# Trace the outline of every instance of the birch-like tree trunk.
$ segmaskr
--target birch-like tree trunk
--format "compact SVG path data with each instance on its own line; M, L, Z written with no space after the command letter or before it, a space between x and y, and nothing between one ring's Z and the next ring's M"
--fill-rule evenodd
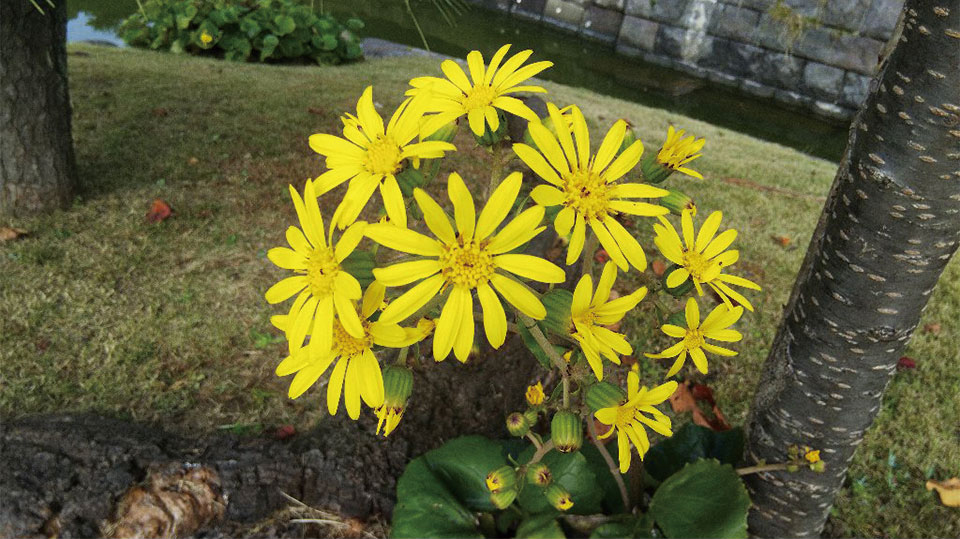
M960 0L908 0L904 9L901 38L874 81L871 93L851 126L848 147L799 274L763 372L748 425L747 459L783 462L789 444L803 444L821 449L827 472L763 473L746 477L753 504L749 519L750 533L762 537L799 537L819 535L856 449L880 408L881 398L943 270L960 241Z
M42 0L43 14L28 0L1 0L0 5L0 216L49 210L68 205L73 199L77 185L76 167L71 132L71 110L67 83L66 30L67 12L65 0L56 0L50 4Z

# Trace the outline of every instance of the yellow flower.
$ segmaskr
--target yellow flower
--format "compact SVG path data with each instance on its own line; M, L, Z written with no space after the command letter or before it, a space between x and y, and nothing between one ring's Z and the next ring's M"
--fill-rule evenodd
M685 130L676 131L671 124L668 128L667 138L657 155L656 159L658 163L672 170L678 171L693 177L703 179L702 175L698 172L683 166L701 155L700 151L705 143L705 138L696 139L693 135L684 138Z
M814 464L821 461L820 450L810 450L805 453L804 457L809 463Z
M385 289L381 283L374 282L365 291L360 308L362 320L362 335L356 337L347 332L339 320L334 320L334 338L332 348L321 354L314 354L311 348L303 348L284 359L276 368L276 375L283 376L296 373L288 390L288 396L293 399L298 398L322 376L330 366L334 365L327 387L327 406L330 414L335 415L338 409L342 389L349 418L356 420L359 416L361 399L371 408L380 407L384 402L384 384L381 369L372 349L374 345L396 348L407 346L423 337L415 330L380 321L369 322L369 318L382 302ZM273 323L282 330L289 330L290 317L274 317Z
M642 143L638 140L618 155L627 129L627 122L618 120L606 135L596 154L591 157L589 135L584 117L577 107L571 107L572 128L564 121L558 108L552 104L547 105L557 137L540 122L530 122L528 129L539 150L521 143L513 144L514 152L538 175L552 185L540 185L534 188L531 195L538 204L545 206L563 205L553 224L561 238L572 233L566 258L566 264L573 264L580 256L585 240L586 226L589 225L610 257L621 269L626 270L632 265L642 271L646 266L645 254L637 241L615 218L618 213L642 216L655 216L669 213L668 209L658 205L633 201L628 199L664 197L668 191L640 183L614 183L636 166L643 151Z
M760 286L745 278L721 273L722 269L733 265L739 259L739 252L735 250L726 250L737 237L737 230L729 229L716 235L723 215L720 211L713 212L705 221L696 237L691 210L684 210L681 216L681 227L684 241L683 242L672 224L664 218L660 217L660 223L654 225L656 236L654 242L666 258L681 267L672 272L667 279L667 287L674 288L691 278L699 295L703 294L702 284L707 284L716 292L729 307L733 307L731 299L752 312L754 307L744 296L732 289L729 285L734 285L760 291Z
M316 152L326 157L327 171L314 180L316 195L320 196L350 179L349 187L336 213L335 224L342 229L355 220L367 203L375 190L379 188L385 210L391 221L401 226L406 226L405 204L396 176L409 160L440 158L447 151L457 150L452 144L440 141L411 142L417 135L420 121L424 112L422 99L407 99L398 107L385 128L383 121L373 105L372 87L366 87L358 102L356 116L348 114L342 118L344 138L328 134L315 134L310 136L309 145Z
M201 42L205 45L207 45L213 41L213 37L206 31L202 31L200 38Z
M443 126L466 114L471 130L478 136L483 136L486 122L494 132L500 127L496 108L532 121L538 120L537 115L519 99L507 95L516 92L547 92L540 86L520 85L553 64L547 60L520 67L532 54L532 50L525 50L502 62L510 48L509 44L501 47L493 56L489 65L485 66L480 51L471 51L467 56L468 69L472 82L456 62L449 60L442 61L441 68L446 78L432 77L418 77L409 81L413 89L407 91L407 95L428 95L428 111L438 113L427 118L422 128L422 136L428 136Z
M607 261L594 293L591 275L582 276L575 289L571 306L572 336L579 344L598 381L603 379L602 355L615 364L620 364L619 354L629 355L634 351L623 335L604 327L618 322L644 298L647 292L646 287L642 287L629 295L608 301L617 273L616 265Z
M324 226L312 183L307 181L302 200L293 186L289 188L301 228L289 227L286 232L286 240L292 248L281 247L270 249L266 255L278 267L295 271L296 275L282 280L266 291L265 298L271 304L280 303L297 294L287 316L291 322L285 330L291 355L300 349L311 326L313 335L309 345L312 356L320 356L329 351L333 342L335 314L339 315L339 323L345 332L355 338L363 337L363 328L352 302L361 298L361 287L356 279L341 268L340 263L352 253L363 236L364 223L358 223L345 231L334 246L332 239L333 226L331 222L329 237L324 238Z
M543 389L542 383L538 381L537 384L533 385L527 387L525 395L527 402L532 406L537 406L543 403L545 396Z
M505 313L497 292L521 312L535 319L545 318L546 311L538 296L523 284L501 272L511 272L521 277L548 283L562 282L566 278L562 269L547 261L531 255L509 253L525 244L542 231L543 208L538 206L527 209L495 233L512 208L521 187L521 174L517 172L510 175L499 185L477 217L472 196L460 176L453 172L448 178L448 195L453 204L456 231L440 206L424 190L416 189L414 194L427 226L437 239L390 224L373 224L367 227L366 235L378 243L395 250L428 257L373 270L376 279L388 286L403 286L422 279L418 284L391 302L381 315L381 320L392 323L404 320L447 288L449 293L436 325L433 349L435 359L442 362L452 349L461 362L468 358L474 339L474 307L472 291L476 290L482 310L486 337L495 349L504 343L507 329Z
M642 461L650 446L644 425L664 436L672 436L671 419L653 406L662 403L674 393L678 385L676 381L670 381L650 390L639 386L639 375L632 370L628 375L628 391L627 400L620 405L601 409L596 412L595 416L598 421L611 427L607 432L599 436L600 440L609 437L616 431L618 441L620 472L627 473L631 463L630 442L636 449Z
M683 340L658 354L644 353L648 358L677 358L667 373L667 378L680 371L688 352L699 372L707 374L707 363L705 351L724 356L731 357L737 355L737 352L706 342L706 338L724 342L736 342L743 338L737 330L727 329L743 315L743 307L730 308L722 303L712 311L701 324L698 305L693 298L688 298L685 311L687 328L665 323L661 328L666 335Z

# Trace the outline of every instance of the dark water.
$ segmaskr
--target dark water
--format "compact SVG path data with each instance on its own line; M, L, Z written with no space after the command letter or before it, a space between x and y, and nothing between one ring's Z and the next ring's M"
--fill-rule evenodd
M821 119L810 113L789 109L771 100L758 99L709 82L691 78L672 70L614 54L610 47L552 28L474 7L456 19L456 26L450 26L428 2L422 1L413 7L432 50L456 57L464 57L469 50L479 49L487 59L502 43L512 43L515 51L531 47L535 52L534 59L550 59L555 66L538 76L542 78L654 107L672 111L793 148L817 157L838 161L845 146L847 125ZM414 46L422 46L422 42L401 0L314 0L314 5L340 16L357 16L365 21L366 27L361 34ZM135 0L67 0L71 18L68 28L68 40L75 41L100 39L120 43L114 31L125 16L138 8Z

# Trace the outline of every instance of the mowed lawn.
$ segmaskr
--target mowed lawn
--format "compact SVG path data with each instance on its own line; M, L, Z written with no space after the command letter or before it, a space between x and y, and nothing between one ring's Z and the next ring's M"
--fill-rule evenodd
M340 114L352 111L363 88L371 83L382 114L388 115L399 102L409 77L440 73L438 60L419 57L391 58L338 67L283 67L236 64L167 54L74 45L69 59L76 153L84 192L70 209L42 217L1 222L30 232L25 238L0 244L0 417L7 419L40 412L91 411L149 422L192 435L220 428L249 433L285 423L304 430L324 418L323 392L315 390L294 402L286 398L286 382L272 374L287 349L268 319L281 308L268 306L262 293L285 274L266 259L266 250L284 243L284 230L296 220L286 187L321 173L322 160L306 146L309 134L338 131ZM835 171L834 164L682 116L546 82L554 103L579 103L591 124L595 146L615 118L629 118L649 151L657 150L670 123L707 138L704 156L694 163L707 179L672 178L669 185L692 194L700 208L699 221L715 209L724 211L723 226L739 229L737 272L761 284L764 291L752 294L757 309L738 325L745 335L736 358L712 360L708 381L729 421L739 425L745 419L765 355ZM949 266L908 349L917 366L897 373L888 389L880 415L857 454L827 533L847 536L960 536L960 512L942 507L924 485L927 478L943 479L960 474L960 351L960 261ZM443 170L457 170L468 180L486 181L490 174L468 135L460 134L457 152ZM668 341L649 325L649 307L642 306L624 326L638 352L660 350ZM147 223L144 216L157 197L169 203L175 214L160 224ZM637 219L637 233L651 260L659 257L651 240L651 220ZM650 384L663 375L664 367L641 360ZM320 204L328 216L335 201L325 196Z

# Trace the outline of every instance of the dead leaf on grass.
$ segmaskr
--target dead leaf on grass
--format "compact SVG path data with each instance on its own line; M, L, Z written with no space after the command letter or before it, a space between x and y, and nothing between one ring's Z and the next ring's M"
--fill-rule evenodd
M157 107L151 110L151 112L153 116L158 117L166 117L169 113L169 111L165 108L161 107Z
M190 157L187 161L188 165L194 166L198 164L199 163L199 159L198 158L194 156L195 157Z
M716 431L730 430L731 426L726 420L719 407L713 400L712 391L704 392L702 388L696 391L705 398L698 399L695 395L693 388L702 384L695 385L687 381L678 385L677 389L669 399L671 407L675 413L691 412L693 423ZM710 405L714 417L710 418L701 410L697 403L698 400L704 400Z
M172 210L169 205L160 199L155 199L152 204L150 209L146 216L147 221L151 223L158 223L163 221L172 215Z
M960 507L960 478L954 477L941 482L930 480L926 481L926 488L928 491L933 490L937 490L942 504L949 507Z
M654 260L651 265L652 269L654 273L657 277L662 277L667 269L666 265L663 261L659 260Z
M924 333L931 333L935 335L939 334L942 328L940 323L929 323L924 325L923 330Z
M900 370L912 369L916 368L916 362L911 358L907 356L902 356L898 361L897 368Z
M784 248L789 247L792 241L790 237L782 235L771 235L771 239Z
M0 242L4 242L9 241L16 240L28 234L27 231L19 228L9 227L0 227Z

